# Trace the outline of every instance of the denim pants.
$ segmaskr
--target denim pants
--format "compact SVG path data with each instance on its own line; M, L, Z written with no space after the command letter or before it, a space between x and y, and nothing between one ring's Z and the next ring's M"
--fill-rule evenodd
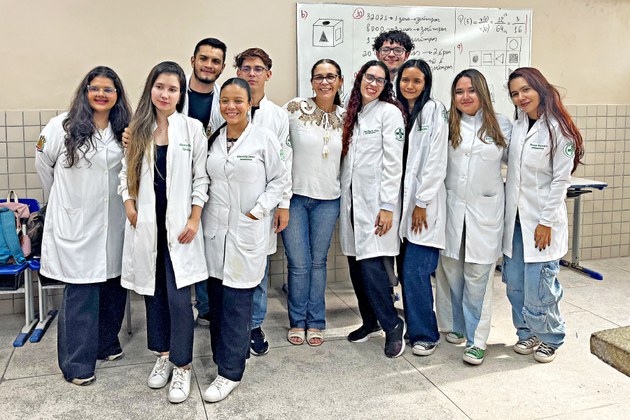
M433 309L433 294L430 276L436 268L440 251L436 248L419 245L406 241L406 246L402 271L404 281L402 285L404 307L410 343L414 343L419 341L431 343L439 342L439 335L435 313Z
M251 324L251 329L261 327L267 312L267 300L268 282L271 256L267 256L267 262L263 278L259 284L254 288L253 299L253 312Z
M195 292L196 300L195 307L198 311L199 316L203 316L207 314L209 310L208 297L207 286L205 281L200 281L202 282L195 283L194 288L195 286Z
M291 328L302 328L325 329L326 325L325 316L325 297L327 265L327 257L339 212L340 199L328 200L320 200L298 195L293 195L290 206L290 222L288 226L282 233L282 237L288 262L288 311Z
M377 257L365 259L357 261L355 257L348 256L349 270L352 283L358 302L359 311L362 318L363 325L370 327L375 327L379 323L386 333L391 332L401 321L394 306L391 291L389 276L385 268L384 262L384 258L394 258L392 257Z
M192 363L194 327L194 319L191 304L191 287L188 286L178 289L168 248L166 244L158 247L156 271L155 291L153 296L145 296L145 301L147 325L147 338L149 350L159 352L169 352L169 359L175 366L182 367Z
M118 353L122 351L118 336L123 321L127 294L127 290L120 286L120 277L115 277L102 283L80 284L66 284L63 295L62 307L59 314L57 339L58 349L58 363L65 379L69 381L78 378L87 378L94 375L96 361Z
M437 307L440 312L439 317L449 321L439 323L450 325L449 331L465 334L466 340L466 346L475 346L485 350L491 326L493 279L495 264L465 263L465 241L463 237L458 259L441 256L436 273L437 283L447 286L438 288L438 299L440 303Z
M560 313L558 304L563 295L563 290L557 278L559 271L559 260L535 263L524 263L522 232L518 219L515 225L511 258L504 256L503 263L503 280L506 285L507 295L512 307L512 316L519 340L524 340L534 335L543 342L551 347L558 348L563 344L565 335L565 323Z
M253 296L255 288L239 289L224 286L221 280L211 277L207 281L210 309L210 324L211 346L214 361L217 366L219 375L232 381L240 381L244 373L247 359L249 355L250 337L250 332L253 304Z

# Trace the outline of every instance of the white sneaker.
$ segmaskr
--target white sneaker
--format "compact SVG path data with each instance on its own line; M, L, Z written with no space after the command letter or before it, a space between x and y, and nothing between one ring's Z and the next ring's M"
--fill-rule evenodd
M148 379L148 385L150 388L157 389L164 387L167 383L173 369L173 364L169 360L169 356L159 356Z
M240 383L240 381L232 381L219 375L215 379L204 393L203 397L205 401L210 402L217 402L222 400L226 398Z
M172 377L170 385L169 390L168 398L171 403L180 403L184 401L188 398L190 390L191 377L191 373L192 369L186 369L175 367L172 372Z

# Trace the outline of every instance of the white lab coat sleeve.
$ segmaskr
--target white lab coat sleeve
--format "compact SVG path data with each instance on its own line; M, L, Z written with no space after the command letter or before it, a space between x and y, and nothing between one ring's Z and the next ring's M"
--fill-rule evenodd
M571 171L573 167L573 154L566 151L573 151L572 140L563 135L558 125L555 125L552 130L554 136L557 140L557 144L555 152L552 158L552 178L549 189L549 193L540 217L539 223L550 228L559 221L557 215L557 209L562 206L568 189L571 183Z
M380 203L380 208L386 210L393 212L398 205L402 172L402 158L404 143L404 134L405 126L402 114L398 108L391 104L383 108L382 125L382 146L383 150L382 169L382 173L379 197Z
M283 190L282 198L277 208L289 209L290 205L290 200L292 196L292 176L291 178L292 170L292 147L289 138L289 121L288 114L283 108L282 120L279 133L279 138L284 156L284 163L288 173L286 186L284 192Z
M128 191L127 177L127 173L128 167L127 165L126 152L122 159L122 166L121 170L118 175L119 179L119 184L117 192L122 198L123 203L130 199L136 199L130 195Z
M499 124L500 128L505 139L506 145L503 151L502 156L502 162L506 164L508 163L508 157L509 145L511 141L511 136L513 128L513 125L509 118L501 114L496 114L497 120Z
M432 109L427 109L431 114L429 116L432 128L430 142L430 148L425 165L419 169L422 174L422 182L416 193L416 205L422 208L426 208L429 203L431 203L444 183L446 175L448 146L448 123L446 117L446 111L444 107L441 103L429 102Z
M56 117L47 124L41 133L35 155L35 168L46 196L49 196L54 180L54 168L60 155L64 152L65 140L65 132L62 127L62 117Z
M274 208L279 204L286 186L288 175L284 162L281 157L280 147L276 141L265 141L266 145L264 152L264 160L266 179L267 184L263 193L256 199L256 206L249 212L259 220L269 215L270 210Z
M208 200L209 178L206 171L206 164L208 147L208 143L201 124L195 124L192 128L193 139L192 140L193 147L192 166L192 205L203 207ZM192 121L196 123L199 121Z

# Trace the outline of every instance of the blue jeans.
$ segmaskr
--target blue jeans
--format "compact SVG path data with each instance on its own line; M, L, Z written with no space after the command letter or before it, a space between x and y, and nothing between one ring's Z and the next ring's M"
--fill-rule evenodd
M145 301L147 325L147 339L149 351L169 352L169 359L175 366L182 367L191 363L193 354L194 319L191 304L191 287L187 286L178 289L168 248L166 244L158 244L157 261L155 281L155 291L153 296L145 296Z
M122 352L118 336L123 320L127 295L127 291L120 286L120 277L109 279L103 283L81 284L66 284L63 295L62 307L58 319L58 361L64 377L68 381L78 378L87 378L94 375L96 360Z
M251 329L261 327L267 312L267 301L268 281L271 257L272 256L267 256L267 262L264 275L260 283L254 288L253 297L253 312L251 324Z
M320 200L298 195L293 195L290 205L290 222L288 226L282 233L283 242L288 261L288 311L291 328L301 328L326 329L325 315L326 310L325 303L326 275L327 257L339 211L340 199L328 200Z
M504 256L503 263L503 280L506 285L507 295L512 307L512 316L519 340L524 340L534 335L543 342L551 347L558 348L563 344L565 335L565 323L560 313L558 304L563 295L563 290L558 280L559 264L558 260L537 263L524 263L523 244L520 222L516 221L515 225L511 258Z
M363 325L371 329L376 327L379 323L385 332L389 333L402 321L398 316L391 294L391 288L389 276L385 267L384 259L394 257L377 257L365 259L357 261L355 257L347 256L348 260L350 275L353 286L358 302L359 311L362 318Z
M210 277L207 282L207 288L211 302L210 309L210 324L211 346L214 361L218 367L218 374L232 381L241 381L245 369L246 360L249 356L250 336L250 326L252 315L252 299L255 288L243 289L237 289L224 286L221 280Z
M209 308L208 295L206 282L202 281L203 282L198 282L194 284L195 289L195 293L196 299L195 307L198 311L199 316L203 316L208 314Z
M436 269L439 256L439 249L415 244L407 241L402 269L403 273L403 302L410 343L420 341L434 343L439 342L439 335L435 313L433 309L433 294L430 277L432 272Z

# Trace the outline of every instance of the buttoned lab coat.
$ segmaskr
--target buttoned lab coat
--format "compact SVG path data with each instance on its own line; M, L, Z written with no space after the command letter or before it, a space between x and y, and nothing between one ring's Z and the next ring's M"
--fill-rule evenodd
M402 214L399 232L401 239L406 238L414 244L443 249L445 245L446 203L446 189L444 183L446 175L448 148L448 123L446 110L444 105L432 98L424 106L421 113L421 124L415 121L408 136L409 143L406 170L404 176L402 210ZM421 232L417 233L412 230L412 214L416 206L426 209L426 213L428 228L423 227Z
M35 167L44 190L49 195L46 219L42 241L41 272L45 276L69 283L84 284L102 282L120 275L125 215L124 209L116 192L123 153L122 147L116 140L110 124L101 134L97 133L91 138L95 146L71 168L66 166L65 131L62 124L68 113L64 113L51 119L42 132L35 157Z
M540 118L528 132L528 119L526 114L519 109L518 118L515 122L509 152L506 186L506 204L505 227L503 239L503 254L512 257L512 246L516 215L518 211L522 232L525 263L551 261L562 257L568 252L568 228L567 211L565 201L567 190L571 183L571 171L573 166L574 144L571 140L562 134L559 124L555 119ZM534 231L538 223L551 228L551 245L540 251L535 247ZM551 130L556 140L555 155L551 155L552 140L549 134L547 123L551 126Z
M280 202L277 207L284 209L289 209L292 192L291 174L292 168L292 149L289 137L289 120L287 112L279 106L268 100L265 95L260 101L259 108L253 115L252 122L268 129L275 134L278 144L282 151L285 166L288 172L287 183ZM274 231L274 225L275 207L271 212L270 216L269 241L267 255L271 255L275 253L277 249L277 235Z
M342 163L341 174L340 241L342 252L348 256L356 256L357 260L385 256L396 256L399 252L400 241L398 235L400 216L400 184L402 177L402 159L404 140L404 121L401 111L393 105L379 100L374 100L366 105L359 114L348 151ZM382 236L375 235L375 223L380 209L388 210L393 212L392 226L389 232Z
M483 134L484 142L479 137L478 132L482 124L482 113L480 109L474 117L462 112L460 127L462 140L455 150L449 143L447 173L445 181L447 197L446 243L442 255L458 260L465 223L465 263L494 264L501 254L501 244L503 231L504 201L504 187L501 171L501 163L507 153L506 149L497 147L493 139ZM508 118L496 113L497 120L508 145L511 134L512 125Z
M204 225L205 255L210 276L221 279L225 286L240 289L253 288L259 284L264 274L269 238L269 219L272 211L279 203L288 181L288 174L282 159L281 151L275 134L263 127L250 123L228 153L226 145L226 128L221 129L220 134L213 143L208 154L206 167L211 181L209 202L203 210L202 220ZM246 216L248 212L255 216L258 220L254 220Z
M214 131L218 129L224 122L224 120L220 112L220 89L217 83L215 81L213 89L213 98L211 106L211 112L208 127L204 127L208 136ZM189 95L186 95L182 111L182 115L183 114L187 116L189 112ZM192 74L186 75L186 84L189 90L190 88L190 81Z
M177 239L184 229L191 213L193 204L203 207L208 198L208 188L209 180L205 170L205 159L207 148L207 141L201 122L176 112L169 116L166 184L167 196L166 226L169 251L178 289L209 278L204 257L204 247L201 222L198 231L191 243L181 244ZM155 283L157 248L157 231L154 183L154 152L152 146L145 153L142 166L139 191L136 199L137 221L134 229L127 220L125 224L125 238L123 255L122 286L144 295L154 295ZM120 178L119 193L124 201L135 198L129 195L127 187L127 162L124 158Z

